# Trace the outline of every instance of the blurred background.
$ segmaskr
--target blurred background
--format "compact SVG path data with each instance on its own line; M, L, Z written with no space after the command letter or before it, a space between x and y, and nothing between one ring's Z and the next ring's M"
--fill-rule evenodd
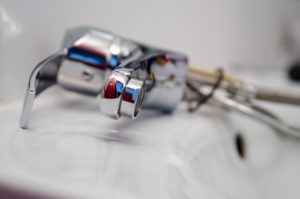
M0 98L11 99L23 96L27 79L32 68L41 60L59 49L64 33L67 28L86 24L106 29L120 35L157 46L171 49L189 54L191 64L213 68L218 66L233 67L247 67L256 69L271 68L287 68L296 58L295 51L291 52L292 44L300 43L299 38L300 0L255 0L251 1L229 0L225 2L217 0L195 0L183 1L179 0L149 1L130 0L121 2L114 0L107 1L97 0L80 1L66 0L62 1L56 0L50 1L44 0L40 1L36 0L19 1L15 0L0 0L0 58L1 89L9 90L9 94Z
M37 104L39 111L35 118L36 123L46 125L41 129L25 134L18 127L21 106L31 70L43 59L60 49L64 33L67 29L81 25L90 25L111 31L122 36L153 45L187 54L192 65L212 69L221 66L227 71L243 75L258 84L299 89L299 85L288 80L289 71L294 67L299 79L300 47L300 0L171 0L125 0L121 1L113 0L0 0L0 125L0 198L11 198L1 195L8 191L9 196L17 194L16 198L21 198L19 192L10 188L20 184L30 190L83 198L194 198L299 198L300 161L299 156L300 148L299 141L292 139L284 139L265 126L238 116L216 111L206 110L194 116L181 109L172 116L144 115L133 124L127 120L117 123L99 115L97 102L86 98L84 104L77 95L57 91L47 92ZM95 136L104 122L109 129L116 127L127 132L124 137L118 138L105 134ZM289 121L298 125L299 110L295 109L278 108L270 107L287 117ZM247 154L245 158L236 153L235 139L238 131L246 140ZM45 197L29 193L28 198L43 198ZM120 143L114 139L126 139ZM77 123L76 128L71 125ZM142 132L137 134L131 132Z

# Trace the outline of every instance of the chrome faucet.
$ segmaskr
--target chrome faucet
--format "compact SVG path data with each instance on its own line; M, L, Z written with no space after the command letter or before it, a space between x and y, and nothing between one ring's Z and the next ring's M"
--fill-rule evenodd
M38 64L32 72L29 81L28 88L25 99L20 124L21 128L28 128L29 121L31 116L32 109L35 98L49 87L56 84L68 90L97 97L99 95L100 103L100 110L105 114L116 119L123 116L134 118L138 115L141 107L157 109L164 112L172 112L178 103L183 97L188 69L187 64L187 57L182 54L155 48L118 36L106 31L91 27L79 27L67 31L61 50Z

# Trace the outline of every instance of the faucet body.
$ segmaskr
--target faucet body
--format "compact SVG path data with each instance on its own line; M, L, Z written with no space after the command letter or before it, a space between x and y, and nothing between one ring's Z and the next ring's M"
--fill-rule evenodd
M100 110L105 114L116 119L121 116L125 116L135 118L138 114L142 106L145 108L157 109L164 112L172 112L184 94L186 77L188 72L187 63L187 57L182 54L154 48L113 34L93 27L80 27L68 30L63 42L62 50L46 59L37 65L31 74L23 108L20 125L23 128L27 128L31 114L33 104L35 97L52 85L56 84L67 90L83 94L94 96L99 98Z

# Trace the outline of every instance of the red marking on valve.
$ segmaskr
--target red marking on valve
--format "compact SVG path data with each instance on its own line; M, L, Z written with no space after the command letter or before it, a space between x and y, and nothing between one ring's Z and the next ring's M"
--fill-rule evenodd
M104 98L112 99L116 97L116 79L110 79L106 87L105 86L104 94Z

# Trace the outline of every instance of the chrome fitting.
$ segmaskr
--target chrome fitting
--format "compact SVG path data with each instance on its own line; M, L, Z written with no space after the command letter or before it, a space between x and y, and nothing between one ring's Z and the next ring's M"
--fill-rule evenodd
M46 59L37 65L31 74L23 108L20 124L21 128L27 128L30 118L35 97L52 85L56 84L67 90L83 94L94 96L100 96L100 110L107 115L116 119L122 116L133 118L137 116L142 106L146 108L154 108L166 112L171 112L176 106L183 96L188 68L187 67L187 57L181 54L150 47L96 28L90 27L79 27L67 31L62 48L59 52Z

